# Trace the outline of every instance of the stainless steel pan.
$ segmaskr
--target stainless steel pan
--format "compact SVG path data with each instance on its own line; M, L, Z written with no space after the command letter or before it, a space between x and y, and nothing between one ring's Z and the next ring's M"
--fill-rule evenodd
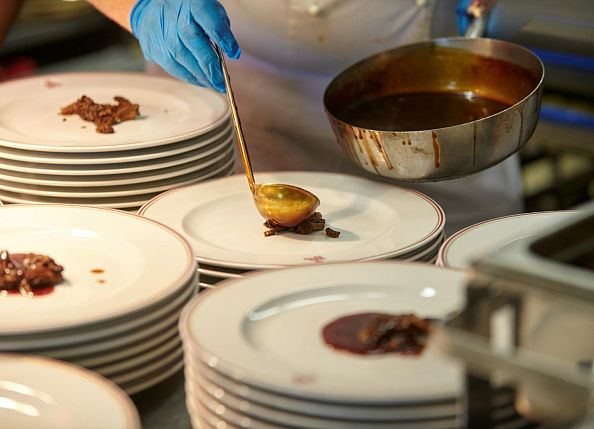
M324 93L324 107L338 142L352 161L367 171L382 176L408 181L439 181L468 175L495 165L519 150L531 136L537 123L541 103L544 68L540 59L527 49L508 42L490 39L457 37L438 39L404 46L369 57L343 71L332 80Z

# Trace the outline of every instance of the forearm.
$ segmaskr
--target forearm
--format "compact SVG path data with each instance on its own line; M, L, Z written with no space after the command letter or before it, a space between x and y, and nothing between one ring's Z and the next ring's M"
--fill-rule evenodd
M130 13L137 0L88 0L97 10L127 30L131 32L130 23Z
M16 17L24 0L2 0L2 5L0 8L0 46L2 45L10 28Z

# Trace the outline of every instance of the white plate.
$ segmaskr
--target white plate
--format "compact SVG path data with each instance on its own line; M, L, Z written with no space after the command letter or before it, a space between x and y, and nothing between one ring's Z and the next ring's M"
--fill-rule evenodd
M469 268L474 260L499 251L514 242L528 238L540 230L575 213L575 211L558 211L554 212L536 212L507 216L493 219L472 225L456 233L447 239L439 250L437 265L461 269Z
M204 262L200 262L199 267L200 268L211 271L223 274L234 274L242 276L252 270L241 269L237 269L228 267L223 267L215 265L208 264ZM231 277L227 275L225 278Z
M429 246L421 251L407 258L397 258L397 260L410 261L422 261L432 257L433 255L437 253L442 243L443 243L445 234L443 232L438 239L433 243Z
M340 316L362 312L414 313L421 317L444 319L463 308L465 298L466 273L423 264L398 262L361 263L316 265L253 273L242 279L226 280L213 289L196 297L185 307L180 320L180 332L186 348L191 349L201 360L214 369L243 383L302 398L341 402L372 403L394 403L445 400L460 397L464 389L464 374L459 362L442 355L431 342L420 356L402 356L390 354L377 356L361 356L337 351L327 346L320 337L323 326ZM215 323L218 329L210 329Z
M206 289L210 289L216 287L214 284L211 284L203 282L199 282L199 287L201 290Z
M190 168L191 172L183 175L150 182L135 183L128 185L103 186L88 188L53 186L31 185L0 180L0 190L16 193L49 197L84 198L104 198L137 195L159 192L199 181L202 177L220 169L226 168L230 162L234 161L234 147L228 147L222 152L203 160Z
M175 362L167 368L161 368L157 371L129 382L120 384L120 387L129 395L134 395L158 384L164 381L178 372L183 366L183 359Z
M288 183L303 187L317 195L321 201L319 209L330 227L342 231L338 239L326 237L323 232L307 235L287 234L265 237L263 221L255 207L244 175L238 175L174 190L159 195L147 203L139 210L140 214L169 226L182 234L192 244L198 261L218 266L248 269L271 268L315 263L393 258L409 252L435 240L442 231L445 221L443 210L429 198L417 192L353 176L316 172L258 173L258 181Z
M178 335L165 344L160 345L154 348L145 350L136 355L117 362L112 362L106 365L95 367L92 369L102 375L111 378L117 374L127 373L140 368L148 367L158 361L163 361L180 350L181 350L181 340Z
M361 421L325 419L280 411L241 400L232 403L227 396L227 403L223 403L220 398L214 398L207 393L197 384L186 385L186 392L190 400L190 407L195 406L197 410L201 406L206 407L208 411L222 419L238 426L250 429L276 429L286 427L287 422L290 422L292 428L308 429L312 428L321 429L451 429L459 427L460 418L455 418L432 420L414 420L406 422L392 421Z
M62 360L70 360L78 359L81 355L86 356L105 357L101 364L108 362L112 358L112 354L118 354L122 348L133 348L141 343L144 344L157 336L162 337L167 333L171 333L174 329L179 320L180 312L181 308L155 322L139 328L123 335L106 338L95 342L90 342L82 344L78 344L68 347L57 349L50 355L50 351L42 354Z
M162 180L187 174L202 169L204 165L212 159L219 157L226 153L230 148L228 144L220 147L214 152L208 155L173 166L164 168L157 167L153 170L146 170L138 172L122 174L108 174L75 176L45 175L26 173L18 173L14 174L0 169L0 180L4 180L12 183L34 185L38 187L50 186L55 187L86 187L91 188L105 186L120 186Z
M73 198L47 197L23 194L0 190L0 197L7 202L21 204L67 204L91 206L101 208L126 209L137 209L144 203L159 193L156 193L126 197L102 198L89 198L85 199Z
M158 192L138 195L109 197L89 198L45 197L47 196L29 195L23 193L0 190L0 197L7 202L23 204L70 204L91 206L101 208L133 209L134 213L145 203L158 194ZM220 177L227 176L235 172L235 159L232 159L226 164L219 168L208 169L200 179L200 181L206 180L215 177Z
M54 292L47 295L31 298L14 295L0 297L0 334L32 333L97 323L124 315L162 300L186 286L195 275L196 265L189 246L178 234L164 226L135 215L118 211L77 206L41 205L13 205L0 208L0 247L13 252L35 252L51 256L64 267L64 282L56 287ZM104 284L97 284L97 275L92 273L92 269L102 269Z
M83 367L91 369L95 367L111 363L120 360L127 359L134 355L142 353L146 350L150 349L171 340L175 338L179 338L179 334L176 326L172 326L162 333L152 335L149 339L145 339L138 343L122 346L114 351L109 351L105 354L101 352L94 355L90 355L84 358L78 358L66 359L71 362Z
M0 396L2 400L0 408L0 420L4 428L35 429L50 428L73 429L102 429L106 428L119 429L141 429L140 419L133 403L122 391L110 382L90 371L58 361L30 356L3 354L0 358Z
M149 375L155 372L165 370L178 363L183 361L183 353L181 349L170 353L166 357L162 357L142 366L135 368L132 370L110 377L110 380L119 385L131 383L135 380L147 377Z
M231 131L231 123L226 121L223 125L203 135L190 139L149 148L107 152L64 153L60 152L44 152L9 148L0 146L0 157L4 164L6 160L17 161L22 161L22 164L14 163L12 169L16 171L28 171L16 168L26 168L27 163L82 165L99 165L116 163L144 161L183 153L203 147L221 139Z
M174 296L157 302L154 306L143 307L136 312L117 319L112 319L106 322L68 330L55 330L50 333L45 332L40 334L24 335L0 335L0 351L28 351L35 354L43 354L51 357L62 358L66 357L71 358L84 359L87 353L76 351L90 345L94 347L103 346L104 351L110 348L104 346L115 340L120 341L125 339L131 343L135 333L153 328L179 313L182 308L197 293L194 283L179 290ZM89 366L89 365L76 362L82 366Z
M214 283L229 278L240 278L252 271L239 270L200 263L198 267L198 272L201 276L202 280L206 279L210 282L214 281ZM444 240L445 234L442 233L434 242L429 243L426 247L420 248L418 252L413 252L394 259L406 261L428 261L432 259L436 256L438 251Z
M189 397L186 403L191 414L205 417L220 420L213 427L226 427L230 424L234 427L249 429L277 429L286 427L287 422L290 422L292 428L313 429L376 429L450 429L459 427L459 421L454 419L448 420L400 422L335 422L331 420L309 419L303 419L309 421L317 420L318 425L300 425L299 419L295 414L282 422L273 422L270 417L266 420L247 415L243 412L224 405L219 401L209 396L202 391L186 388L186 393ZM223 426L221 422L228 424Z
M202 159L228 148L233 142L232 136L228 134L225 138L198 149L175 155L154 160L106 164L83 165L59 164L36 164L28 162L12 161L1 161L3 179L16 181L16 177L20 183L36 183L50 185L46 181L87 180L106 179L98 176L117 175L128 175L132 173L150 172L161 169L177 166ZM25 181L25 179L38 179L35 181Z
M243 277L246 273L242 274L238 274L221 271L218 271L202 268L201 269L199 265L198 270L199 274L202 275L213 277L218 279L239 278Z
M346 405L303 400L266 391L237 383L230 379L200 364L198 360L186 352L185 359L186 363L185 368L186 383L191 385L198 384L211 396L226 404L227 396L235 404L239 401L246 401L245 407L260 405L294 413L333 419L360 420L372 420L389 421L400 420L445 419L460 416L463 411L463 398L445 403L420 403L408 406L379 406L367 407L350 404ZM243 405L239 409L244 410Z
M230 117L226 98L212 90L183 83L178 80L139 73L102 73L71 73L44 75L9 81L0 85L0 146L29 150L53 152L105 152L145 148L186 140L206 133L223 124ZM93 124L82 120L77 115L65 116L58 115L61 108L86 95L99 103L113 103L113 96L120 95L140 105L141 118L116 124L114 134L101 134L96 132ZM49 80L57 85L46 85Z

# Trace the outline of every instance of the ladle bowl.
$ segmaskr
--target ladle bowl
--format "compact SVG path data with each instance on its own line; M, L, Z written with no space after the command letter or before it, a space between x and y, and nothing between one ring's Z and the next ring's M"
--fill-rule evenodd
M338 74L327 87L324 96L324 106L337 140L345 153L356 165L376 175L408 181L436 181L465 176L495 165L519 150L527 141L536 127L540 109L543 88L544 66L537 56L527 49L515 44L499 40L458 37L438 39L407 45L377 54L361 61Z
M270 222L276 225L288 227L293 227L308 219L319 205L320 201L314 194L302 188L292 185L272 183L256 184L254 195L255 203L260 214Z
M215 45L213 46L219 57L224 79L227 97L229 102L234 129L252 196L258 212L273 226L294 227L306 220L313 214L320 203L319 199L312 193L302 188L286 184L256 184L247 147L243 133L239 116L224 55L219 47Z

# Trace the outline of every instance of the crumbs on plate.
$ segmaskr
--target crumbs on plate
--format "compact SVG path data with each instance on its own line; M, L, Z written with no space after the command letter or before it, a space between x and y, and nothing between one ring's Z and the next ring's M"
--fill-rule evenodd
M267 221L263 224L269 229L263 233L266 237L282 233L290 232L305 235L324 230L327 237L338 238L341 232L326 226L325 220L320 212L314 212L308 219L293 227L286 227L277 225Z
M102 104L96 103L89 97L84 94L81 98L65 107L60 109L60 115L72 115L77 114L84 120L95 124L97 133L114 133L113 125L120 123L124 121L133 120L139 117L139 105L131 102L126 98L119 96L113 97L117 104Z

